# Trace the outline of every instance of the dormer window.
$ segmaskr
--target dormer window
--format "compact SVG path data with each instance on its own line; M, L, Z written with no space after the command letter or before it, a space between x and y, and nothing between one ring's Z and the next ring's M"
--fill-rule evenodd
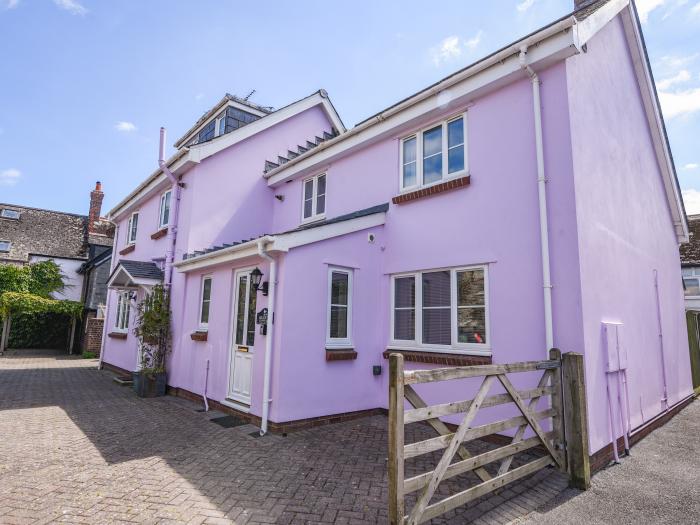
M18 220L20 217L20 211L4 208L0 211L0 217L8 219Z
M187 144L192 145L202 143L235 130L260 118L260 116L248 112L234 106L230 106L204 125L197 134Z
M445 180L462 176L466 171L465 128L466 115L461 115L425 129L401 140L400 157L401 174L400 187L402 191L412 190L439 183Z

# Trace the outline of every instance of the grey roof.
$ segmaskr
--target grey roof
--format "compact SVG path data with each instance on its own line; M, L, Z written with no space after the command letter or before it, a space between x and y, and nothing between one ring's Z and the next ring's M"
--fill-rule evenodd
M378 213L383 213L389 210L389 203L385 203L335 217L331 219L319 221L304 225L297 228L279 233L274 235L279 235L297 232L346 221ZM188 253L183 255L183 260L189 259L206 254L255 240L266 236L268 234L265 234L247 239L215 246L206 249Z
M153 262L126 260L120 260L112 273L113 275L121 265L133 278L140 278L162 280L164 275L163 271Z
M296 151L288 150L286 156L278 156L276 162L268 160L265 161L264 168L264 174L276 168L305 153L321 144L321 143L336 137L339 135L339 131L334 128L332 128L330 132L324 131L323 132L321 137L317 136L312 139L306 141L305 145L298 145Z

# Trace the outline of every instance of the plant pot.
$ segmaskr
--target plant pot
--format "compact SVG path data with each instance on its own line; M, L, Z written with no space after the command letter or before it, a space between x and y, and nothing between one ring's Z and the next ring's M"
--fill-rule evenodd
M166 387L167 383L166 378L166 372L160 372L156 373L150 372L133 372L133 386L134 390L138 396L146 398L164 396L166 393Z

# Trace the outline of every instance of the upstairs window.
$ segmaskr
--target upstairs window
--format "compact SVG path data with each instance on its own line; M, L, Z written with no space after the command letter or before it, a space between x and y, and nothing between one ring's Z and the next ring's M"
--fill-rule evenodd
M303 201L302 220L305 222L319 219L325 217L326 183L326 174L321 174L303 181Z
M128 330L130 313L131 292L127 291L122 291L117 293L117 307L114 327L116 331L125 332Z
M682 272L684 288L684 293L686 297L695 297L700 296L700 267L690 267L688 268L683 268Z
M212 278L208 276L203 278L202 283L200 306L199 327L205 330L208 326L210 312L211 294Z
M391 345L409 348L413 347L434 349L440 351L453 352L471 348L483 351L489 350L488 330L487 271L486 266L429 271L411 274L394 276L392 280L392 320Z
M329 268L329 275L328 298L328 309L327 346L347 346L351 345L352 306L352 271L338 268Z
M139 214L137 212L132 214L128 222L127 231L127 244L134 244L136 241Z
M438 183L445 180L463 175L466 171L465 128L466 115L462 115L450 119L402 139L400 153L401 178L400 185L402 191L414 189Z
M10 251L11 247L11 243L10 241L6 241L2 240L4 241L0 241L0 252L2 252L6 253Z
M170 217L171 189L161 195L160 203L159 220L159 229L166 228L169 224Z
M12 219L17 220L20 218L20 212L16 210L9 209L3 208L0 212L0 217L8 219Z

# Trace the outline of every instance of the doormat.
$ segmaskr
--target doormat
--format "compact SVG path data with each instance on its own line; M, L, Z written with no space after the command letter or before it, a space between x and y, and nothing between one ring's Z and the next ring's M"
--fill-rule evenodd
M241 419L235 416L225 416L211 419L210 421L219 425L225 428L232 428L244 425L248 423L248 422Z

